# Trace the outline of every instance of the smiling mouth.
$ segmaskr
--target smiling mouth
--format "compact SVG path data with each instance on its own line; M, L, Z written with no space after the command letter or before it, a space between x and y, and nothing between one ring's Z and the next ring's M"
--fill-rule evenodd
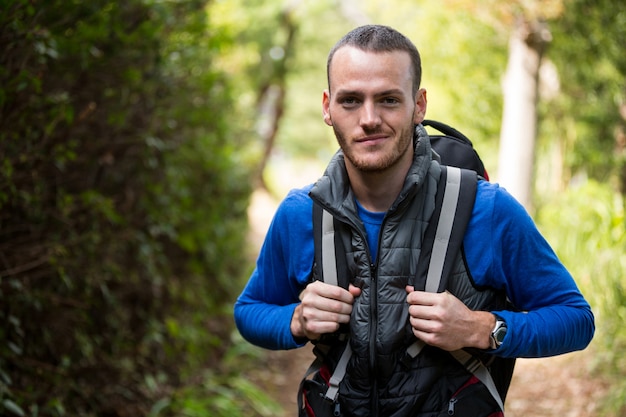
M388 136L383 134L377 134L375 135L370 135L365 137L359 138L355 140L357 143L376 142L383 140L388 138Z

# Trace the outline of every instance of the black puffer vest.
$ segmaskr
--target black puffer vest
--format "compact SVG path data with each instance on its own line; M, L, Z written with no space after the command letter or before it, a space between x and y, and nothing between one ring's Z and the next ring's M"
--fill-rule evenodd
M435 205L435 199L441 168L432 158L429 138L424 129L418 126L416 132L414 161L406 178L402 191L387 213L382 225L379 240L378 261L374 264L368 250L365 229L358 215L354 196L350 188L342 152L338 152L329 165L324 175L311 190L311 197L339 221L338 233L345 249L345 267L351 283L363 290L355 302L349 328L345 329L353 352L345 376L340 385L339 394L338 415L353 416L429 416L448 415L453 397L471 377L470 373L446 352L428 346L414 359L407 357L407 347L415 341L409 322L405 287L409 282L424 291L424 277L416 277L423 238ZM448 290L474 310L489 310L501 304L501 297L494 291L476 289L467 270L462 254L458 254ZM332 373L342 349L342 342L337 340L325 357L326 366ZM312 279L323 279L321 267L315 265ZM487 394L484 398L488 402L491 396Z

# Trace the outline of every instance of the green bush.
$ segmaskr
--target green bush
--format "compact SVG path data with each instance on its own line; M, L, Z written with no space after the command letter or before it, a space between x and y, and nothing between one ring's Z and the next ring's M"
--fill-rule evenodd
M199 364L208 367L219 362L227 347L231 328L229 308L246 265L244 247L249 184L247 169L240 164L235 150L245 145L234 127L228 78L210 65L225 38L207 35L204 2L96 1L85 2L55 0L36 5L28 0L4 1L0 15L0 292L0 384L0 414L44 416L141 416L166 402Z
M585 185L573 188L544 206L538 213L538 224L548 239L554 246L559 256L572 272L585 296L589 300L596 317L596 327L595 344L602 347L596 354L599 370L612 381L612 391L609 398L605 402L607 415L622 415L626 405L626 359L623 354L626 348L626 280L626 228L623 197L606 184L589 181Z

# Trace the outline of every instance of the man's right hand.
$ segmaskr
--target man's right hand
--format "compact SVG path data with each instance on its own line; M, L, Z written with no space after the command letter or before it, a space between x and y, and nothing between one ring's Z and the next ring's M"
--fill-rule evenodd
M350 284L348 291L338 286L325 283L321 281L314 281L305 288L300 295L301 303L295 309L291 322L291 332L295 338L306 338L310 340L316 340L323 334L335 332L339 329L340 324L349 323L354 301L361 293L361 289Z

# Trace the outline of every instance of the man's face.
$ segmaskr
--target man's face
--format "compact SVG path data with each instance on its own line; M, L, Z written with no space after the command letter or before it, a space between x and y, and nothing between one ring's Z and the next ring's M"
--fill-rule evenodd
M361 172L374 172L388 170L403 161L409 164L412 160L412 149L414 125L422 122L426 108L426 92L422 89L413 97L413 81L411 69L411 61L408 53L401 51L378 53L364 51L347 45L336 51L331 63L329 74L330 90L324 92L323 103L324 120L333 129L346 158L346 162Z

